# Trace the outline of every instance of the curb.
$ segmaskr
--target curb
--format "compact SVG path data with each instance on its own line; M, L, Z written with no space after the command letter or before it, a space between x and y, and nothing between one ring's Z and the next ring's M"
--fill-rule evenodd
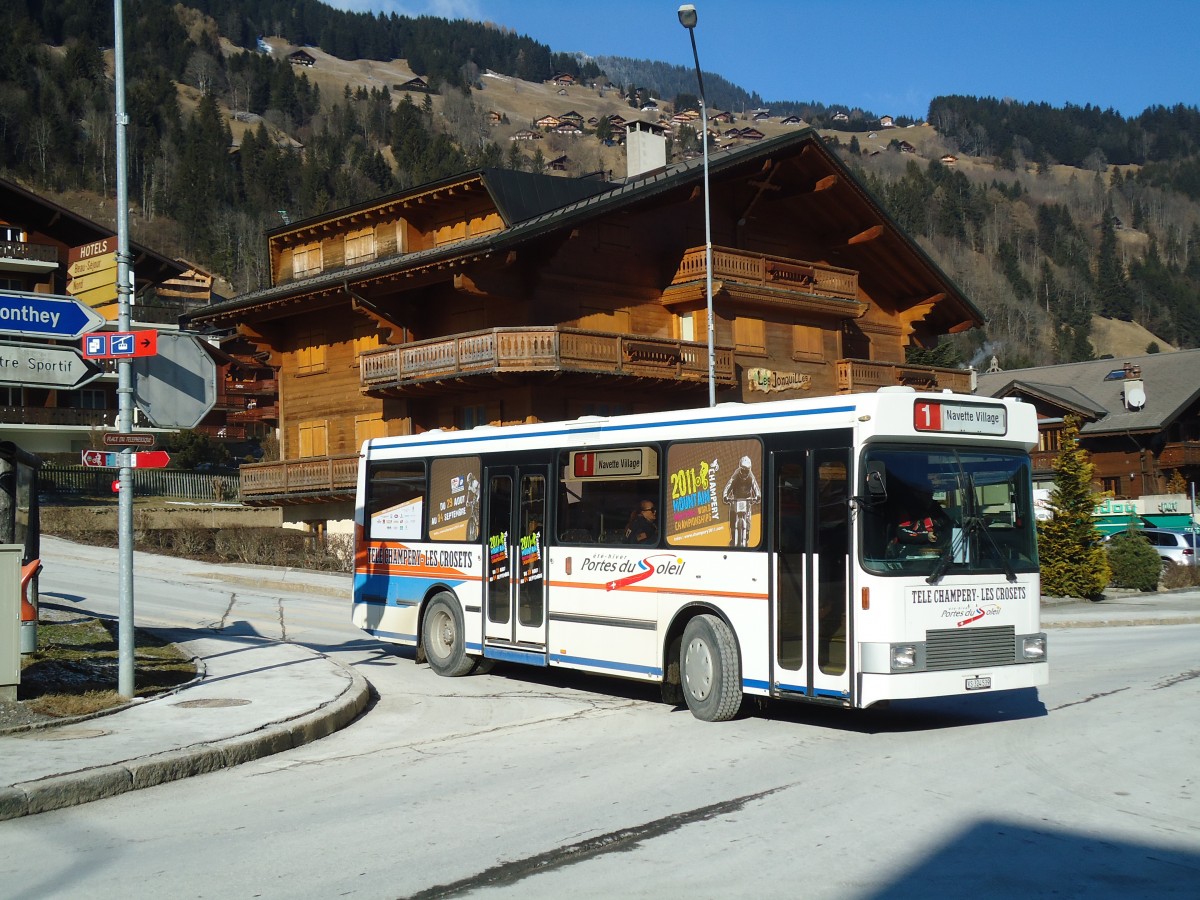
M164 783L229 767L305 745L344 728L364 710L369 700L369 687L365 678L355 670L317 653L346 674L349 683L340 695L312 711L288 720L268 723L249 733L163 752L119 763L0 788L0 821L77 805Z

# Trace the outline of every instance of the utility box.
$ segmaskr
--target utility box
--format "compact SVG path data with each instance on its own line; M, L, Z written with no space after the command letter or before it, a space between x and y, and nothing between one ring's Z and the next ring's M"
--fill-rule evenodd
M21 569L24 546L20 544L0 544L0 700L16 701L17 697L17 688L20 682L20 665L21 659L20 638L21 586Z

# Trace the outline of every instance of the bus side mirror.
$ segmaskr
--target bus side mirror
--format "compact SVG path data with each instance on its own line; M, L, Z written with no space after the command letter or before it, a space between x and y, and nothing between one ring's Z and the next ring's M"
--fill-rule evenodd
M873 503L881 503L887 501L886 477L884 467L879 463L870 463L866 475L866 484L868 495Z

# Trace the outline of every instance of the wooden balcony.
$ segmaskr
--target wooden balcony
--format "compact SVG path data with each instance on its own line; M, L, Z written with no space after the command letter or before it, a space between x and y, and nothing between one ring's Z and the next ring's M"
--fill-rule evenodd
M242 396L251 395L255 396L268 395L274 395L278 389L278 383L275 378L267 379L225 380L219 387L219 394Z
M872 392L886 386L909 386L919 390L939 390L949 389L959 393L970 393L973 388L970 371L958 369L851 359L837 361L837 394Z
M1032 472L1048 472L1052 471L1054 462L1059 455L1059 451L1039 450L1035 450L1030 454L1031 459Z
M259 405L252 407L227 409L227 420L231 422L248 422L273 421L278 419L278 407L274 405Z
M506 373L569 373L598 374L700 384L707 384L708 360L706 343L596 332L554 327L512 327L465 333L445 338L398 345L363 353L359 360L362 391L401 389L421 383ZM715 353L715 373L718 385L735 386L733 349L717 347Z
M58 250L57 246L17 241L0 241L0 270L30 272L43 272L55 270L58 265Z
M858 273L853 270L722 247L713 247L713 279L747 285L789 289L805 295L854 301L858 301ZM705 278L706 255L704 246L686 250L671 284L678 285Z
M227 423L228 424L199 425L192 430L216 440L226 440L235 441L245 440L250 436L246 425Z
M1200 441L1181 441L1166 444L1160 453L1158 459L1159 468L1180 468L1186 466L1200 466Z
M116 424L117 410L31 407L21 407L0 407L0 423L9 424L60 426L74 426L97 427Z
M240 499L244 502L268 503L284 499L321 501L352 498L356 489L359 454L310 458L241 465Z

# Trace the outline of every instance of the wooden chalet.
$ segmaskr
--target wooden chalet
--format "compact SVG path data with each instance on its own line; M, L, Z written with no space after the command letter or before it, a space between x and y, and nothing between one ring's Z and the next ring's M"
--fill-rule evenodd
M1195 374L1200 364L1200 349L982 374L978 380L978 393L1000 397L1017 397L1036 406L1039 420L1039 447L1032 455L1034 479L1047 488L1053 481L1053 463L1060 449L1065 417L1074 416L1080 424L1079 439L1095 467L1095 488L1116 500L1133 500L1164 493L1173 474L1192 484L1200 480L1200 383Z
M350 519L359 446L365 438L455 428L703 406L708 392L703 166L695 159L614 183L493 169L477 170L268 231L272 277L270 286L212 306L190 317L196 327L238 328L278 371L281 460L242 467L242 501L283 506L285 518L317 525ZM904 364L907 346L933 346L941 335L982 325L980 312L889 217L811 128L717 155L710 160L716 379L719 401L753 401L787 396L788 391L835 394L899 384L968 390L969 372ZM638 141L663 138L638 132Z
M294 65L306 67L314 67L316 63L316 59L305 50L299 49L288 55L287 60Z
M421 77L417 76L407 81L393 86L394 91L401 92L437 93L432 89L427 81Z
M537 128L549 130L557 127L562 123L558 116L551 115L547 115L540 118L534 123Z

